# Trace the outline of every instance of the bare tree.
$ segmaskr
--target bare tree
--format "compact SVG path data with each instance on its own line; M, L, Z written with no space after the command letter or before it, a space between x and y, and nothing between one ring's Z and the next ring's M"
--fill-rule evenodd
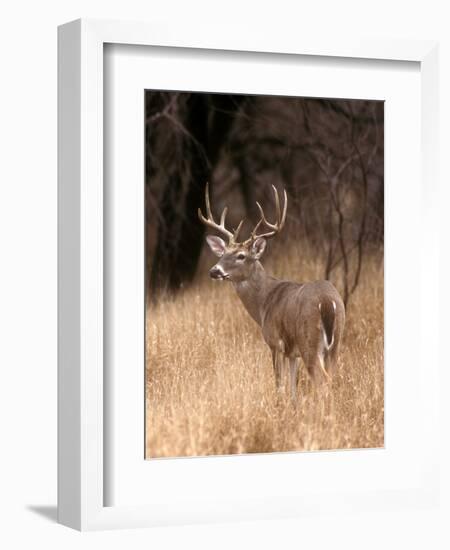
M146 94L147 121L146 128L146 189L147 201L153 205L153 210L157 215L154 220L147 216L147 235L152 232L157 235L155 242L148 244L148 248L153 248L152 254L147 254L151 289L156 290L162 287L175 290L193 278L202 246L204 231L196 216L196 209L202 197L204 183L209 180L224 140L230 127L240 100L234 96L164 92Z
M325 279L337 279L346 305L358 287L365 255L369 247L383 243L384 190L383 181L383 103L378 101L249 96L148 91L146 98L146 166L147 235L147 271L153 297L161 287L174 291L193 279L203 244L204 229L196 218L196 206L201 202L204 182L211 181L213 195L221 201L230 203L231 194L242 202L241 211L253 223L257 218L256 201L264 200L269 184L275 183L287 190L291 206L286 233L307 239L322 254Z

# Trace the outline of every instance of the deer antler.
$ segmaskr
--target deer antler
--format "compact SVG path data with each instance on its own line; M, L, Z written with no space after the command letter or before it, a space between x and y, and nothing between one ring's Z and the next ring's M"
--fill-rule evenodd
M287 195L285 189L283 193L284 200L283 210L281 210L280 200L277 189L272 184L275 200L275 204L277 217L277 221L272 224L266 218L263 210L259 202L256 203L261 215L260 219L254 228L249 238L240 244L250 244L260 237L269 238L274 236L281 231L285 224L287 211ZM209 184L207 183L205 189L205 201L207 217L204 217L200 208L198 210L199 219L206 225L219 232L228 238L228 245L238 244L237 239L243 224L244 220L241 220L238 226L234 232L227 230L225 226L225 222L228 209L229 208L225 207L220 217L220 223L215 222L211 210L209 194ZM258 235L257 231L263 223L271 230Z
M198 214L199 218L204 224L221 233L228 238L229 244L233 244L237 242L236 240L242 227L244 219L243 221L242 219L238 226L234 232L232 232L226 229L225 224L226 217L228 210L227 206L224 209L220 217L220 223L215 222L212 213L210 204L209 191L209 183L207 183L205 189L205 201L207 218L204 217L200 208L198 210Z
M267 239L272 237L281 231L285 224L287 211L287 197L286 190L283 191L284 202L282 211L281 212L280 199L276 187L272 185L273 192L274 192L277 220L274 224L270 223L266 218L262 207L258 201L256 203L261 215L260 219L253 230L250 237L246 242L252 242L257 239L263 237ZM263 222L271 231L257 235L257 231Z

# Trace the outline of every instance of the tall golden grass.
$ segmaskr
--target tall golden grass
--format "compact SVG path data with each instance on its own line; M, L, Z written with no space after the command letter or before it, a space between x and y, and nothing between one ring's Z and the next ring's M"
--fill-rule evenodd
M243 308L230 283L210 280L207 276L208 267L214 262L212 256L203 257L195 283L174 298L162 298L157 305L147 307L146 379L146 458L192 456L381 447L384 443L383 295L383 260L381 254L371 254L364 262L360 283L348 307L345 335L338 367L331 384L317 387L310 382L302 365L299 386L299 401L296 408L292 406L288 397L282 398L276 393L270 354L258 327ZM305 246L292 246L273 255L263 262L268 272L283 278L300 281L320 279L323 268Z

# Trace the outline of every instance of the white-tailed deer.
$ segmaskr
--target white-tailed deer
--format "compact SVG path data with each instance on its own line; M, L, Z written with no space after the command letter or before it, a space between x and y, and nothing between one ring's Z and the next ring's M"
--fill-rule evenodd
M221 259L210 269L210 276L214 279L231 281L244 306L252 318L260 325L264 339L271 350L277 389L283 384L289 364L291 397L296 402L300 359L302 359L310 376L315 380L318 375L328 379L336 366L345 320L345 307L338 292L331 282L325 280L301 283L279 280L267 274L260 261L266 247L266 240L276 235L284 227L287 210L287 196L284 190L284 202L282 210L278 193L273 185L277 218L274 224L268 222L260 204L256 203L261 216L248 239L238 243L238 237L243 223L243 219L233 233L225 228L227 208L221 214L220 223L216 223L212 215L207 184L205 192L206 217L198 210L199 219L206 225L226 237L228 242L217 236L207 235L207 242L212 252ZM267 228L266 232L256 234L262 225Z

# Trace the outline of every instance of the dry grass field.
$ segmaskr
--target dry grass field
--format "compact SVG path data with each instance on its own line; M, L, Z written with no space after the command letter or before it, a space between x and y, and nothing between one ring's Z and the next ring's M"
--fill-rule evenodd
M269 350L264 342L259 328L249 316L235 294L231 283L214 281L207 277L208 268L215 262L210 254L201 261L196 283L173 298L161 299L158 305L147 307L146 458L294 451L381 447L384 443L383 291L383 259L381 254L368 256L365 261L359 287L349 303L345 335L338 369L330 385L317 388L309 381L302 364L299 386L299 403L295 409L288 398L282 399L277 395ZM292 246L280 256L267 254L262 263L269 273L279 277L302 281L321 278L322 268L304 248Z

